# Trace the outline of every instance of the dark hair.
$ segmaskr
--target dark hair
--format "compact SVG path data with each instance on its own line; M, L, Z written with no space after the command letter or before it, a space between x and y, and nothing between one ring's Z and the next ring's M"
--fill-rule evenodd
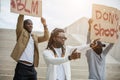
M49 49L53 51L56 58L57 56L56 52L53 47L54 39L53 38L57 36L60 32L65 32L64 29L56 28L51 32L51 35L48 42L47 49ZM65 49L63 45L62 48L62 58L65 54Z
M105 47L107 46L99 41L97 41L97 44L100 46Z
M33 22L29 19L25 19L27 20L24 20L23 25L25 29L25 26L28 22L29 21Z
M107 46L100 41L95 42L97 43L97 44L96 48L92 49L97 53L95 54L101 55L101 54L103 51L103 47Z

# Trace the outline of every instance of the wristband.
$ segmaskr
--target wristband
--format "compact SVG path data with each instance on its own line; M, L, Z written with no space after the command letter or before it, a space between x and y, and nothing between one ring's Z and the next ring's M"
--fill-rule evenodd
M68 56L68 59L71 60L70 56Z

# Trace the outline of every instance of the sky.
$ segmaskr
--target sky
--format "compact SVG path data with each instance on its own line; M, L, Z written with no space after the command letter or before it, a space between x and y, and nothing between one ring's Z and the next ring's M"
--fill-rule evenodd
M92 4L100 4L111 7L118 8L116 9L120 10L120 0L42 0L42 15L46 20L48 27L48 28L50 31L57 27L62 28L68 27L68 26L76 21L81 18L84 17L90 18L92 15ZM0 0L0 28L15 29L16 29L16 26L18 14L10 12L10 0ZM33 31L43 31L43 27L42 25L39 17L25 16L25 19L31 19L33 22Z

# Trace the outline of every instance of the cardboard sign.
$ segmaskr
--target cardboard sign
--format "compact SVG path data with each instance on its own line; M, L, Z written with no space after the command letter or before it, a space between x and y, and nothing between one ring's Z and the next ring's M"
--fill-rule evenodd
M40 17L42 16L42 0L11 0L11 5L10 3L11 8L11 12L18 13L20 14L33 16Z
M101 5L94 4L93 6L92 17L93 21L91 29L91 40L93 40L99 38L101 39L101 41L112 43L115 43L118 38L118 28L120 20L120 15L119 17L120 13L119 15L119 10L118 10L115 8L105 6Z

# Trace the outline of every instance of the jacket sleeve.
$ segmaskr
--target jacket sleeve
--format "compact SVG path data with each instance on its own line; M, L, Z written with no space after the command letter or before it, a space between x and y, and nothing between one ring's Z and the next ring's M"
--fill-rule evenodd
M46 50L43 52L43 56L47 64L49 64L58 65L69 61L68 57L60 57L62 58L55 57L51 54L54 54L50 52L52 51Z
M41 42L47 41L49 38L49 32L47 28L45 28L44 31L44 35L43 36L39 36L38 39L39 44Z
M17 41L19 37L21 32L22 32L23 28L23 25L24 15L19 15L17 22L16 29Z

